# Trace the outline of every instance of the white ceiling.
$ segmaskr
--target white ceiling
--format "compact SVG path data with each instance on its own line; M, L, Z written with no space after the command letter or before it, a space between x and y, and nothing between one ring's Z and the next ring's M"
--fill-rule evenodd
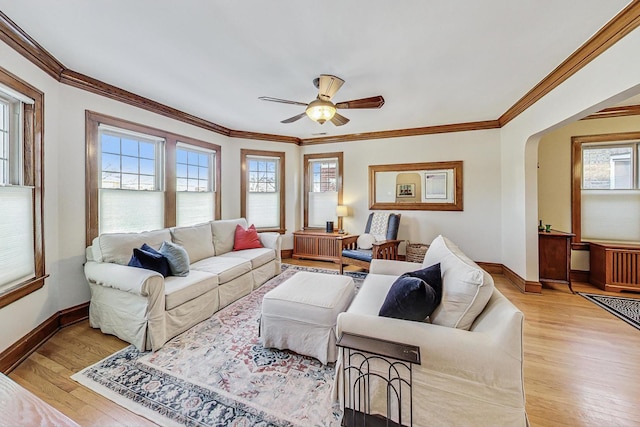
M0 9L66 67L153 100L235 130L309 138L321 133L340 135L497 119L628 4L630 0L504 0L464 1L406 0L402 1L362 0L313 2L298 0L90 0L0 0ZM381 95L387 100L381 110L340 110L351 122L344 126L320 125L306 118L287 125L279 121L301 113L304 107L259 101L258 96L278 97L308 103L318 94L311 80L322 73L336 75L347 81L334 98L335 102Z

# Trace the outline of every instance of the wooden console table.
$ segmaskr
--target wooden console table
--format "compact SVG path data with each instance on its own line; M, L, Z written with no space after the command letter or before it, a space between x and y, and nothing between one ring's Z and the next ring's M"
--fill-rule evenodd
M571 239L575 234L552 230L549 232L539 231L539 281L542 283L558 283L568 285L570 292L575 293L572 288L570 276L571 270Z
M293 233L294 238L293 259L309 259L327 261L331 261L335 263L340 263L342 248L341 239L349 234L340 234L336 232L328 233L323 230L301 230Z

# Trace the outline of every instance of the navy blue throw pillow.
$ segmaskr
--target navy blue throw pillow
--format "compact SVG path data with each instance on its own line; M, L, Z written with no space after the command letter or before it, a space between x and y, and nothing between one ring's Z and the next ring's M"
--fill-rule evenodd
M128 264L129 266L147 269L155 271L166 277L170 275L170 267L167 258L154 249L144 243L140 249L134 248L133 250L133 254Z
M437 305L439 305L441 301L442 295L442 284L441 267L440 263L438 263L423 269L403 274L403 276L410 277L415 277L419 278L423 280L434 289L437 295Z
M431 315L440 302L442 289L440 271L440 265L437 264L429 268L405 274L399 277L392 285L379 312L379 316L397 318L407 320L418 321L422 321ZM439 292L427 282L423 278L423 277L433 281L439 289Z

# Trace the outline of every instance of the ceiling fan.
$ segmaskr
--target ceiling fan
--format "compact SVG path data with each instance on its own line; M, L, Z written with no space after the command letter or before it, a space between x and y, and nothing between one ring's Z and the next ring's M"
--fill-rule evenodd
M385 101L381 95L354 100L335 103L331 102L332 98L344 83L344 80L332 75L327 75L323 74L313 80L313 84L319 91L316 99L307 104L302 102L293 101L277 98L263 96L258 98L267 101L306 106L305 112L281 121L281 123L292 123L300 119L306 115L313 120L323 125L327 120L332 122L336 126L341 126L349 122L349 119L336 112L336 109L350 109L381 108Z

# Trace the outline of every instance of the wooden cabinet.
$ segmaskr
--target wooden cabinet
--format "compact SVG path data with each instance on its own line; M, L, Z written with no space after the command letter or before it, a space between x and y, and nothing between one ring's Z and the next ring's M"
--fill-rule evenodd
M605 243L590 243L590 283L606 291L640 291L640 245L609 244Z
M568 285L570 291L574 293L571 284L570 274L571 272L571 239L574 234L552 230L549 232L539 231L539 281L542 283L556 283Z
M294 239L293 258L298 259L302 258L327 261L331 261L335 263L340 263L342 245L340 239L348 235L334 232L328 233L322 230L304 230L293 233Z

